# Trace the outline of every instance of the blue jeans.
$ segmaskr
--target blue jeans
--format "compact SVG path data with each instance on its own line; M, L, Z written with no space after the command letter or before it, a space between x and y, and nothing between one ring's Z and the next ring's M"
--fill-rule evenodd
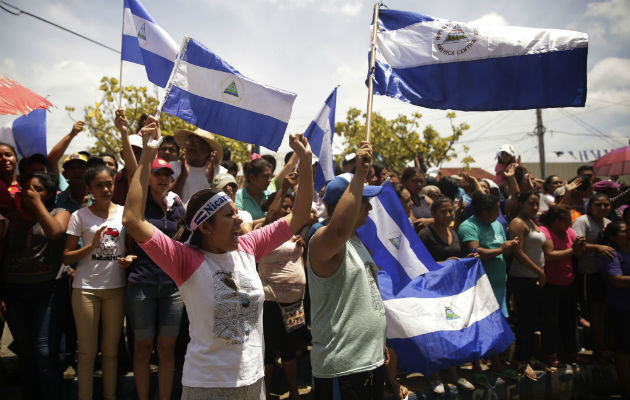
M129 283L125 290L125 305L129 324L133 330L135 340L143 340L155 338L157 326L157 336L168 337L174 337L178 336L184 305L182 297L176 285L161 285L138 283Z
M59 280L32 284L16 284L4 283L2 290L3 296L7 309L7 315L6 319L14 339L18 355L23 399L61 399L63 377L59 354L59 350L61 335L61 328L59 310L59 291L64 283Z

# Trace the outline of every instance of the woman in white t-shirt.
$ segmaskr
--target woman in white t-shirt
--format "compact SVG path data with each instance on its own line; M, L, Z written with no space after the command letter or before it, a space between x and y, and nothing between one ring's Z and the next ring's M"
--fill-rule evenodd
M123 302L126 280L124 269L131 264L135 256L125 256L125 234L122 224L123 207L111 202L114 186L113 173L104 165L98 165L88 169L85 174L86 189L94 198L93 205L76 210L70 218L63 258L65 264L77 263L76 272L73 282L72 305L78 337L78 399L92 399L92 385L94 364L97 348L99 321L102 321L101 345L103 377L103 398L108 399L116 399L117 363L118 343L124 316ZM83 247L78 249L79 239L82 239Z
M130 185L123 219L125 228L152 260L170 276L180 289L190 321L189 330L191 340L187 348L182 379L183 389L182 399L212 398L253 399L260 400L265 399L263 351L263 332L262 319L264 296L263 286L256 271L256 261L289 239L309 220L313 185L310 148L307 141L300 135L290 135L290 145L299 156L301 166L299 176L300 187L293 213L269 225L239 237L241 221L231 197L216 189L204 189L191 196L181 228L174 236L185 243L168 238L144 219L144 208L151 165L157 149L146 145L150 135L157 139L160 134L158 122L150 116L151 123L142 129L144 146L138 169L134 175Z
M554 175L549 175L545 180L542 186L543 190L541 194L540 193L538 216L547 211L550 207L556 203L554 195L554 191L558 188L563 186L564 182L560 176Z

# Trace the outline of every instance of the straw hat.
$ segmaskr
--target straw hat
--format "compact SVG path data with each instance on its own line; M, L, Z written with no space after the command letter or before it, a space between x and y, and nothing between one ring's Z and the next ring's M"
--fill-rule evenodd
M191 135L197 136L209 144L213 151L217 151L215 164L221 164L223 156L223 152L222 148L214 139L214 134L199 128L193 131L182 129L177 130L174 135L175 141L180 148L185 148L185 143L187 138Z

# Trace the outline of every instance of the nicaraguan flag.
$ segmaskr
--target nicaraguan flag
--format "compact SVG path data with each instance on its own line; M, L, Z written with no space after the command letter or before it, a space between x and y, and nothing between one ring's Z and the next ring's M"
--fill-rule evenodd
M335 88L326 100L321 110L316 119L311 122L304 134L309 141L313 153L318 156L319 160L314 183L315 190L319 192L324 185L335 177L334 170L334 164L332 152L332 146L335 123L335 112L337 88Z
M246 77L194 39L186 37L178 56L169 84L166 89L167 95L161 110L178 117L200 128L241 141L260 145L274 151L278 149L282 141L291 113L296 94L274 88L254 81Z
M401 365L408 372L421 372L427 377L442 369L477 360L483 356L497 354L505 350L514 340L514 336L500 309L487 276L478 257L459 260L451 260L444 262L442 268L417 277L396 294L393 289L393 278L383 271L379 272L378 281L385 308L387 323L387 339L395 350Z
M372 253L372 256L376 263L390 275L395 292L402 289L413 279L429 271L441 268L432 257L416 233L404 210L400 201L390 182L386 181L381 192L378 196L370 198L370 204L372 208L368 215L367 222L357 230L360 239Z
M436 263L413 229L391 184L388 180L379 195L370 199L371 210L366 223L357 231L361 240L371 252L375 263L383 270L379 273L378 281L386 312L387 324L387 337L398 355L401 364L407 372L421 372L428 377L436 371L479 359L483 355L503 352L515 339L500 309L491 286L479 259L450 260L441 264Z
M588 42L588 34L566 30L540 29L510 26L482 26L458 22L398 10L380 9L379 16L374 83L374 93L391 97L428 108L465 110L494 110L562 107L583 107L586 99L587 85L586 73Z
M122 60L133 62L145 66L149 81L161 87L165 87L172 71L178 50L177 44L156 22L138 0L125 0L123 24L123 33L121 55Z
M27 156L38 153L47 156L46 133L46 110L42 109L36 109L27 114L16 119L10 124L0 127L0 142L12 145L16 150L20 159Z

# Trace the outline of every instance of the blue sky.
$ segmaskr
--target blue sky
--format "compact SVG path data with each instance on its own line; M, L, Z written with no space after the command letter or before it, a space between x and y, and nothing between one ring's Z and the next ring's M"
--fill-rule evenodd
M365 79L373 3L354 0L237 0L232 1L196 0L141 0L153 17L179 44L186 33L202 42L244 74L254 79L298 94L287 132L301 132L307 127L334 86L340 85L337 103L337 120L344 119L349 106L365 111L367 94ZM412 11L459 21L576 30L589 33L588 88L587 107L544 110L543 120L548 132L546 136L547 162L558 160L552 152L615 148L627 144L630 133L630 4L626 0L580 1L469 1L425 2L396 0L385 2L390 8ZM103 75L119 77L119 55L25 15L14 16L0 10L0 71L50 100L56 106L48 116L48 148L52 147L70 128L73 122L63 107L72 105L79 110L95 101L98 82ZM458 120L471 126L456 148L461 154L461 145L468 145L479 166L492 170L495 150L503 143L512 143L525 161L538 161L537 139L530 135L535 126L535 111L457 112ZM120 41L123 1L82 0L6 0L12 4L116 48L120 48ZM422 124L431 124L445 134L450 130L445 111L419 108L392 99L375 96L374 110L388 117L415 112L423 113ZM141 66L125 62L123 84L150 85ZM92 140L86 135L76 139L69 151L76 151L88 146ZM0 125L10 122L14 116L0 116ZM75 112L73 117L79 119L83 113ZM456 159L447 165L459 165Z

